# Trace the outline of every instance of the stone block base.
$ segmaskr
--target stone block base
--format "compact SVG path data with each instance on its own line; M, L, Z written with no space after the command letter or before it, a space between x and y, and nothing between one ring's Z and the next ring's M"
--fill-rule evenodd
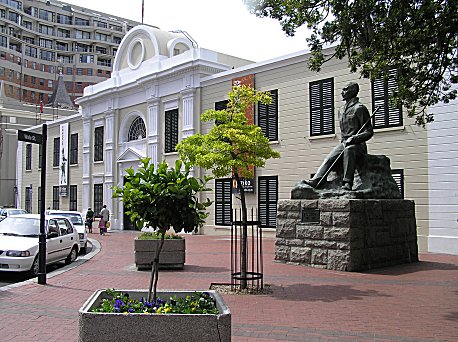
M164 240L164 244L159 257L159 268L164 269L183 269L185 262L185 239L170 239ZM134 239L135 263L138 270L151 269L152 263L158 247L160 243L160 240L144 240Z
M370 200L362 199L327 199L303 200L280 200L278 206L275 256L275 260L279 262L300 264L308 266L341 271L361 271L381 267L418 261L417 235L414 202L409 200L387 199Z

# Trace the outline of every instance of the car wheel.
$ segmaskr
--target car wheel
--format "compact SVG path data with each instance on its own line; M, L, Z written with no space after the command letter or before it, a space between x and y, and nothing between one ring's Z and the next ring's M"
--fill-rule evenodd
M81 248L80 251L82 254L86 254L87 250L87 241L84 246L84 247Z
M77 256L77 248L75 247L73 247L70 253L65 260L65 264L67 265L70 264L76 260Z
M39 272L39 259L37 255L35 259L30 270L30 274L34 277L37 277Z

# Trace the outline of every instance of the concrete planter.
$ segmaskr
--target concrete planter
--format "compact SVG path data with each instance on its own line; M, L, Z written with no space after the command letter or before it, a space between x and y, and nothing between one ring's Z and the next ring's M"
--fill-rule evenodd
M159 259L159 268L174 268L181 269L184 267L185 259L185 239L170 239L164 240L164 244ZM160 243L160 240L144 240L134 239L135 262L138 269L150 269L157 249Z
M104 298L108 298L104 290L98 290L90 297L79 311L78 342L106 342L119 341L128 342L159 341L163 342L172 341L216 341L231 341L231 314L218 291L207 291L216 301L220 313L216 315L204 314L200 315L178 314L133 314L111 313L90 313L91 308L97 307ZM193 293L195 291L184 291L175 290L158 292L158 297L167 298L173 295L184 297ZM147 297L147 290L119 290L124 292L128 292L131 298Z

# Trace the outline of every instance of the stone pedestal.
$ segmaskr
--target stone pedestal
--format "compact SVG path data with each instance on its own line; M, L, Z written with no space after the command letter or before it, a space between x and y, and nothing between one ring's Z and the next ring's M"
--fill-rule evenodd
M361 271L379 267L418 261L417 238L414 201L397 199L318 199L314 200L300 199L296 200L281 200L278 204L275 260L279 262L299 264L320 268L343 271Z

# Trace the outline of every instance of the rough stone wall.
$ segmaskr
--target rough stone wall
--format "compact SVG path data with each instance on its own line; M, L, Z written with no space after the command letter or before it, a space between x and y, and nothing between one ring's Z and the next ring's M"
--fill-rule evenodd
M275 260L280 262L300 264L313 267L344 271L358 271L391 265L418 261L418 253L414 201L392 199L382 200L338 199L318 199L316 200L281 200L278 205L277 216L276 247ZM317 222L302 222L303 213L311 210L320 215Z

